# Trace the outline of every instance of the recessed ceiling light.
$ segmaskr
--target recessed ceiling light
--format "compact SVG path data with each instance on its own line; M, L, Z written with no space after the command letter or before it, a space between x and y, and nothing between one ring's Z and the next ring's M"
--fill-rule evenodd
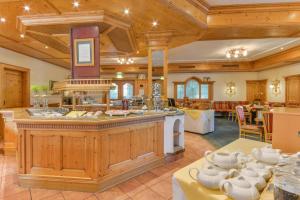
M25 38L25 34L20 34L21 39L22 38Z
M46 45L45 48L46 49L50 48Z
M24 7L24 11L29 12L30 10L30 9L29 5L25 5Z
M124 10L124 14L127 15L131 14L130 13L130 12L129 8L125 8Z
M77 1L75 1L74 0L73 5L74 8L78 8L80 5L81 4Z
M158 21L157 20L153 20L152 23L153 28L154 27L158 26Z
M279 48L282 50L285 48L283 47Z
M0 20L1 23L5 23L6 21L7 20L3 17L1 17Z

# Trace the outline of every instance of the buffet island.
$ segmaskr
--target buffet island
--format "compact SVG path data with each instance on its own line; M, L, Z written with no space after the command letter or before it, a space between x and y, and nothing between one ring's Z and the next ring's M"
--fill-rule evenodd
M159 113L145 113L141 115L114 116L100 115L95 118L84 119L56 117L46 118L30 116L24 112L22 117L15 117L15 121L18 129L17 138L18 142L17 155L20 184L27 187L33 187L82 191L101 191L162 164L164 159L163 145L164 129L164 120L165 114Z

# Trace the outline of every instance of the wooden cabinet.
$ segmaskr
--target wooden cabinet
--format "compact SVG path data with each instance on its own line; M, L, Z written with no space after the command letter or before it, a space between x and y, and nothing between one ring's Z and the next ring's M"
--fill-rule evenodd
M256 101L265 102L267 98L266 93L267 95L266 88L267 80L248 80L246 81L247 89L247 101L251 102Z
M296 75L294 76L290 76L285 78L286 82L286 105L292 107L299 107L300 105L300 75Z

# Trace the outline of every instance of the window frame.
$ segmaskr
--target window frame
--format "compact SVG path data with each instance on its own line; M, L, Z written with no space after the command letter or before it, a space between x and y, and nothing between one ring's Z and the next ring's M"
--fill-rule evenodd
M178 85L184 85L184 98L188 97L187 96L187 85L189 81L194 80L198 82L199 86L199 98L193 99L190 100L203 101L209 101L213 100L213 87L214 81L204 81L196 77L191 77L189 78L182 82L183 81L177 81L173 82L174 86L174 99L179 100L184 100L176 97L178 97L177 90ZM208 85L208 98L201 98L201 89L202 85Z

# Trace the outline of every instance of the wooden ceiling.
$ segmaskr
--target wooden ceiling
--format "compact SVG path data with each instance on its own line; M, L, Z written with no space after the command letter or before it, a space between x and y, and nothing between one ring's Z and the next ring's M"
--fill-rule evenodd
M151 4L146 0L81 0L79 9L72 8L72 0L0 0L0 16L6 17L6 23L0 24L0 46L52 63L66 68L70 68L69 43L69 35L70 27L83 23L98 24L101 30L101 57L115 57L119 55L147 56L146 33L153 31L172 31L172 39L169 44L170 48L177 47L181 45L200 40L213 40L259 38L296 37L300 36L300 3L267 4L221 6L213 7L201 0L151 0ZM257 70L266 69L266 60L270 58L264 58L247 64L249 70ZM298 56L284 57L278 59L283 63L281 59L288 59L286 63L297 62ZM158 20L159 26L154 29L151 24L152 20ZM124 8L130 8L130 13L129 17L123 14ZM31 7L30 12L25 12L23 7L26 3ZM197 70L205 69L203 65L197 64ZM277 61L269 67L280 66ZM20 37L20 33L25 33L25 38ZM50 22L48 16L52 16Z

